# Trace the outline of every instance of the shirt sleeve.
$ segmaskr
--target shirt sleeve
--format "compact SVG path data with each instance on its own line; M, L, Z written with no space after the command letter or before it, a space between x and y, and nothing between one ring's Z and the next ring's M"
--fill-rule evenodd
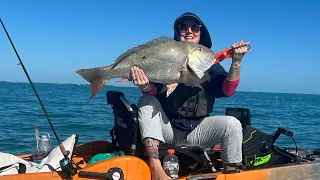
M223 93L227 96L231 96L233 95L235 91L238 86L240 79L234 80L230 80L226 77L224 81L223 80L222 89Z
M218 63L219 64L214 64L209 70L210 80L205 82L203 85L207 92L211 93L213 96L217 98L225 97L229 96L223 91L223 84L228 74L222 66Z

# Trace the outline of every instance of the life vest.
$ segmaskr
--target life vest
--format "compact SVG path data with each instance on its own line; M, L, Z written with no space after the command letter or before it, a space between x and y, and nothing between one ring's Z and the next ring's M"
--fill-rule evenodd
M172 125L182 130L189 131L193 129L200 123L203 118L208 116L212 112L215 99L210 93L208 93L199 87L191 87L181 83L176 88L169 97L165 97L166 92L161 93L156 96L158 99L164 111L168 117Z

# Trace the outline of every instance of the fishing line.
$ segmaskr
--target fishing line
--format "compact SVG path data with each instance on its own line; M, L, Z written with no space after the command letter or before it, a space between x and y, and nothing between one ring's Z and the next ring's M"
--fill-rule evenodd
M26 75L33 90L36 96L43 111L48 121L55 136L59 144L59 146L65 158L68 156L69 152L66 151L58 136L55 131L48 114L37 92L25 67L14 45L3 23L0 17L0 21L11 44L18 58L20 63L17 65L21 65Z

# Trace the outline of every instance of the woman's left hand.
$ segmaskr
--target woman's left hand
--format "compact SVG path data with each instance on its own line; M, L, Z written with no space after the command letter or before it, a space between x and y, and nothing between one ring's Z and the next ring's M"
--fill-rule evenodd
M247 45L251 42L244 42L241 40L242 41L232 44L231 48L232 47L234 51L232 59L232 63L241 64L242 59L243 57L249 49L248 49Z

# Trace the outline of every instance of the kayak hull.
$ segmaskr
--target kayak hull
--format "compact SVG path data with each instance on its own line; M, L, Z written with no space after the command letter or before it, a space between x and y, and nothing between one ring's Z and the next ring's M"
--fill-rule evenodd
M143 160L133 156L121 156L110 159L97 162L93 164L87 164L90 159L96 154L101 153L112 152L112 143L105 141L94 141L76 146L72 157L75 163L82 161L84 162L78 166L83 169L78 169L77 173L73 176L73 180L106 179L98 176L104 176L111 168L119 167L122 171L125 180L147 180L151 179L151 175L150 170L146 162ZM195 179L206 179L229 180L287 180L304 179L313 180L320 179L320 161L316 160L308 163L290 164L255 170L243 170L239 173L231 174L224 174L220 172L214 173L197 174L181 177L178 179L186 179L190 180ZM42 172L40 173L31 173L1 176L0 180L17 180L23 179L27 180L36 179L55 180L66 179L63 172ZM27 160L30 160L30 154L18 156Z

